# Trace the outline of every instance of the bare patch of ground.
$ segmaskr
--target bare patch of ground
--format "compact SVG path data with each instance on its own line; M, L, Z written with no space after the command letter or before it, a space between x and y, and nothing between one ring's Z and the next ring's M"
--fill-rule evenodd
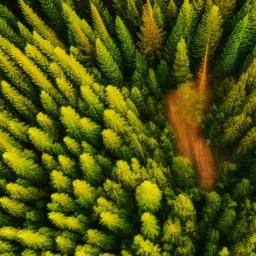
M197 175L199 186L206 191L213 191L217 176L216 167L211 148L206 142L203 137L203 130L200 121L202 115L208 112L212 99L212 92L209 88L207 80L207 63L204 59L199 78L196 82L190 82L185 89L173 90L167 97L169 120L176 130L178 147L178 153L183 156L187 157L196 168L197 170Z

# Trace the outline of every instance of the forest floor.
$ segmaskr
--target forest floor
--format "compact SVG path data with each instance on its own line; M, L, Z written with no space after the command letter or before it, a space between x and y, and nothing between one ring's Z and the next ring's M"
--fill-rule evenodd
M203 129L201 125L201 117L208 112L213 100L213 93L210 88L207 76L207 63L203 62L198 81L189 82L188 85L181 89L172 91L167 95L168 112L169 120L174 127L177 135L178 154L187 157L196 168L197 170L197 178L199 186L206 191L213 191L217 176L216 167L211 148L206 142L203 136Z

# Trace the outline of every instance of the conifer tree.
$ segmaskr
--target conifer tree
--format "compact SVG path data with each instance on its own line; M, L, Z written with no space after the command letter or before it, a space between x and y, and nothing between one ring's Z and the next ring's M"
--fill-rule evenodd
M239 21L230 35L227 40L226 43L223 47L222 52L218 60L217 61L215 71L217 75L223 75L233 71L235 67L236 61L239 54L239 53L243 47L247 47L245 45L247 40L248 32L249 20L249 16L247 15L240 21Z
M157 185L149 181L144 181L136 190L136 198L137 202L141 209L146 211L153 212L157 211L160 207L160 202L162 197L162 193L159 189Z
M116 30L117 36L121 43L121 47L125 60L125 65L126 65L133 71L135 67L136 50L136 46L130 33L128 29L125 25L121 18L118 16L117 15L115 24L116 26Z
M28 119L31 119L32 116L37 114L37 110L38 111L36 107L28 98L22 95L16 90L8 83L6 81L2 81L1 84L1 90L4 95L13 105L19 113L23 116Z
M200 62L204 57L206 60L206 62L212 59L212 58L217 47L222 34L222 27L221 29L222 22L221 13L220 15L219 8L215 5L214 5L210 8L209 12L204 13L204 14L200 23L199 24L193 40L192 45L193 53L195 57L196 63Z
M189 59L188 57L186 43L184 39L180 39L182 40L178 43L177 50L173 66L173 77L174 77L177 84L181 84L187 82L191 76L190 72Z
M154 241L157 236L158 238L159 233L159 229L158 222L154 215L151 214L147 212L145 212L141 217L142 225L141 230L144 237L149 239L152 241Z
M177 255L254 255L256 243L254 228L256 218L254 196L256 181L255 169L256 79L255 41L256 35L256 1L190 0L112 0L24 0L12 1L2 0L0 6L0 226L0 255L41 255L45 256L64 255L88 256ZM210 193L203 191L203 183L214 182L204 178L208 168L213 171L218 168L218 174L214 179L217 183ZM198 83L190 78L204 59L199 82L200 90L194 89ZM221 152L215 167L210 168L212 161L204 155L211 154L210 149ZM179 143L182 139L191 152L190 164ZM174 112L183 107L182 115ZM222 162L224 158L230 158L228 162ZM203 80L206 90L202 91ZM188 119L192 125L187 128ZM215 80L212 71L218 76Z
M154 19L152 7L149 0L147 2L143 7L143 15L142 19L143 23L140 29L141 31L138 35L140 41L138 45L142 54L150 61L160 58L163 45L163 33L161 29L159 27Z
M132 245L136 252L136 255L143 255L152 254L156 256L160 256L161 255L161 251L158 245L154 245L150 240L144 240L142 236L140 235L138 235L134 237L134 240L133 245Z
M122 73L119 68L117 64L101 40L98 38L96 41L96 57L103 74L109 81L112 84L117 86L121 86L123 82L123 77Z
M44 173L41 167L33 161L33 159L26 158L25 155L20 153L19 151L14 150L12 151L8 151L3 154L3 158L7 165L13 170L16 175L21 177L38 183L41 178L41 182L45 179L44 177Z
M185 0L181 8L176 21L175 25L172 30L172 31L168 37L165 48L164 49L164 57L167 62L171 65L173 64L174 58L176 52L177 46L181 39L184 38L187 42L189 44L191 40L191 35L192 17L193 9L192 11L192 6L189 2L188 0Z
M236 7L236 0L227 1L219 0L215 0L214 2L218 7L219 5L220 12L224 20L227 20L232 14L232 13Z
M140 26L140 21L139 17L140 13L138 8L136 4L138 2L134 0L127 0L127 17L128 19L132 24L134 28L134 29Z
M57 37L54 31L47 26L40 18L23 0L19 0L19 3L25 18L30 25L39 33L46 39L50 41L53 45L57 46L64 47L62 43Z

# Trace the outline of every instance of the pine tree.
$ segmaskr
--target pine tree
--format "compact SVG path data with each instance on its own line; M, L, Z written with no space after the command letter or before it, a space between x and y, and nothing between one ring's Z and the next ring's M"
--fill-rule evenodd
M134 237L134 240L132 246L135 250L136 251L136 255L147 255L152 254L156 256L160 256L161 254L161 249L157 246L159 245L155 245L149 240L144 240L142 236L140 235L138 235Z
M141 209L146 211L153 212L157 211L160 207L161 206L160 203L162 197L162 193L156 184L153 183L149 181L144 181L136 190L136 199L138 204Z
M50 212L48 215L49 219L53 222L52 223L61 229L65 230L69 230L83 233L85 228L85 223L81 222L84 221L84 216L82 216L80 215L76 217L72 216L66 216L63 214L59 212ZM81 217L83 218L78 218ZM82 220L79 220L80 219Z
M53 170L50 175L52 184L55 189L59 192L70 192L72 187L72 184L71 179L64 175L63 172L55 170Z
M96 35L105 46L107 50L113 59L116 63L119 68L121 68L121 64L122 60L121 59L121 55L119 50L115 43L111 37L104 23L97 7L91 2L91 8L92 16L94 27L95 33ZM103 13L105 9L103 7L102 9ZM97 2L99 1L95 0L93 0ZM97 46L96 49L97 51Z
M63 12L62 2L59 0L40 0L41 5L43 10L47 15L49 18L51 22L56 28L56 30L62 34L63 36L64 28L62 21L62 10Z
M8 83L6 81L2 81L1 84L1 90L3 94L12 104L20 114L29 120L30 120L32 116L37 114L38 111L36 107L28 98L22 95L16 90Z
M145 212L141 217L142 224L141 231L144 237L153 241L159 236L159 230L160 228L158 224L158 221L155 216L147 212Z
M136 46L130 33L128 29L125 25L121 18L118 15L116 18L116 30L117 36L121 43L121 47L125 60L125 65L126 65L131 69L129 70L134 71L135 67L136 50Z
M58 248L61 252L65 254L69 254L74 253L74 252L76 245L74 242L67 238L62 236L58 236L56 239L56 243Z
M189 63L189 59L188 57L186 43L184 39L180 39L182 40L178 43L177 50L173 66L173 77L174 77L176 82L178 85L187 82L191 77Z
M222 34L222 27L221 29L222 22L221 13L220 15L219 8L215 5L213 5L209 11L209 12L204 13L204 14L201 21L198 26L197 30L193 39L192 44L193 53L195 61L197 64L201 62L204 57L206 60L206 62L211 60L217 47Z
M236 0L227 1L219 0L214 0L214 2L218 7L219 5L220 12L224 20L226 20L231 17L234 10L236 7Z
M171 65L173 64L174 58L176 52L177 46L181 39L184 38L189 45L191 38L192 14L193 13L192 6L188 0L185 0L181 8L176 21L175 25L172 30L172 31L168 37L166 45L164 49L164 57L167 62Z
M0 31L1 35L5 37L7 39L13 44L18 47L22 49L25 46L24 39L19 36L10 26L5 20L0 17Z
M113 236L110 236L106 234L105 233L98 230L93 229L89 229L87 232L88 242L89 244L100 247L101 248L104 250L108 251L112 251L114 246L114 240Z
M19 3L25 18L30 25L40 34L46 39L50 41L53 45L62 47L64 48L63 44L62 43L57 37L54 31L47 26L40 18L37 14L33 12L33 11L23 0L19 0Z
M238 156L241 154L243 154L249 152L253 150L255 146L256 134L256 128L254 127L252 127L242 139L239 143L235 153L237 157Z
M41 167L37 164L31 159L25 157L25 155L20 153L19 151L14 150L12 151L8 151L3 154L3 158L7 165L13 170L16 175L29 180L33 182L37 182L38 183L40 179L42 181L41 182L45 180L44 173Z
M23 219L26 215L26 211L28 211L29 207L23 203L17 201L13 199L11 199L7 197L1 197L0 200L0 204L2 209L6 210L10 215L17 217L23 217Z
M227 40L227 41L222 50L222 52L216 64L215 73L220 76L220 75L224 75L229 73L233 71L234 70L236 61L240 52L241 48L245 47L245 42L247 41L249 21L249 16L247 15L240 21L239 21L230 35Z
M77 202L84 207L88 207L87 208L93 204L95 200L95 193L96 191L94 187L90 186L90 184L85 181L79 180L74 180L73 183L74 193L77 198Z
M97 39L96 42L96 56L99 66L102 71L103 75L107 78L111 84L118 86L122 86L123 82L123 77L122 73L110 53L100 39Z
M143 7L143 15L142 19L143 23L141 27L140 28L141 32L138 35L140 41L138 45L142 54L150 61L154 60L155 59L159 59L161 55L161 51L163 46L163 34L162 29L159 28L155 20L154 20L152 7L149 1L150 0L148 0L146 4Z
M69 38L72 44L82 51L86 57L85 57L87 61L91 61L94 57L94 49L92 44L95 40L95 36L93 31L89 24L84 20L81 20L77 15L67 4L63 3L61 7L62 8L63 8L65 15L66 20L67 18L68 24Z
M136 28L140 26L140 18L139 20L140 13L138 7L136 5L137 1L133 0L127 0L127 17L129 21L129 23L130 21L133 27L135 31L136 30L138 29Z

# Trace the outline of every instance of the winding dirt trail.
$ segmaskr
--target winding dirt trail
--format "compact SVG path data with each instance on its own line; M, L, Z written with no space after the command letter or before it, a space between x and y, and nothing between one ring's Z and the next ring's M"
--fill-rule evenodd
M206 191L213 191L214 189L215 183L217 176L215 163L210 146L206 144L206 142L203 137L203 131L199 121L197 123L196 119L190 118L191 116L196 115L196 111L201 115L207 113L210 107L212 100L212 92L208 85L207 76L207 62L204 58L198 81L189 83L189 89L194 93L193 95L204 101L200 110L196 110L195 105L183 104L182 109L180 106L181 102L187 101L191 101L191 98L186 99L185 95L178 90L171 91L167 98L169 119L176 131L178 146L178 153L183 156L187 157L196 168L197 170L197 178L200 187ZM189 116L188 121L185 117Z

